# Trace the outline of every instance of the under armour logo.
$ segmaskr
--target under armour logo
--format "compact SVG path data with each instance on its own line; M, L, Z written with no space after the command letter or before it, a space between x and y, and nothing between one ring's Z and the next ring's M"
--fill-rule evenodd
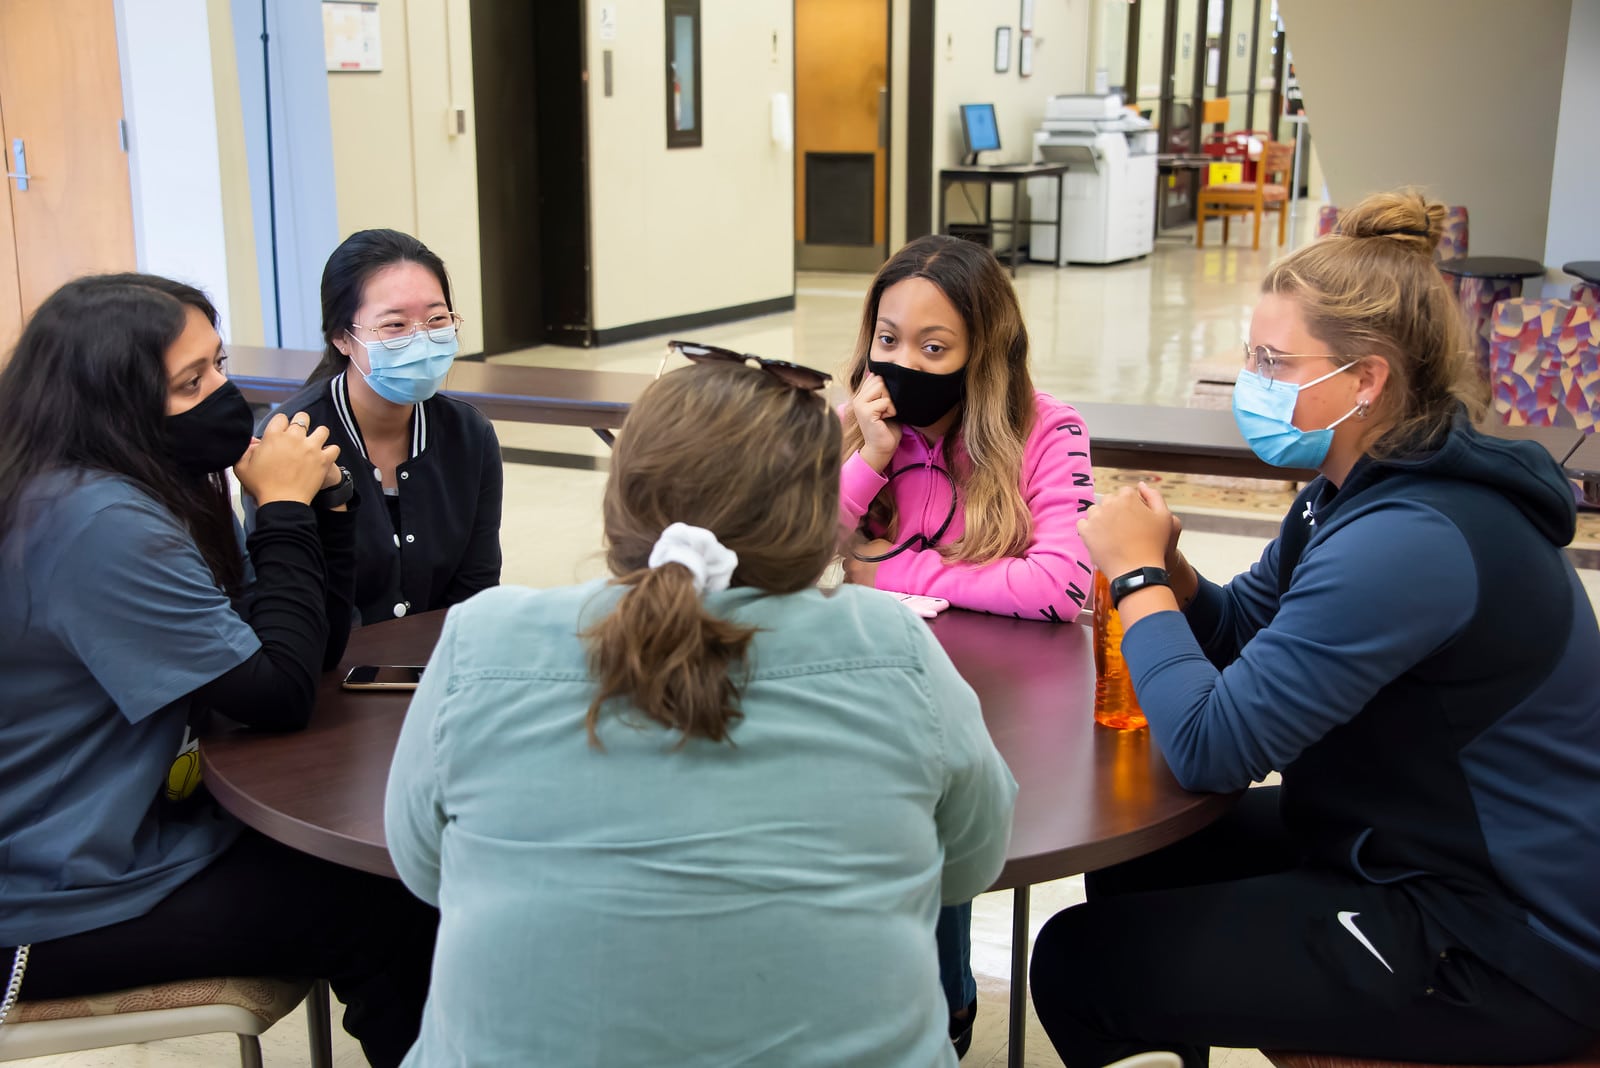
M1314 526L1315 520L1312 503L1308 501L1302 514L1302 518L1306 521L1309 526Z

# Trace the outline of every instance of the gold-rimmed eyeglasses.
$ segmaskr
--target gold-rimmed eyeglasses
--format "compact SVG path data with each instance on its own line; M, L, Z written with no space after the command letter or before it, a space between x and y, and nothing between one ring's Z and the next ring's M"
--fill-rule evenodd
M659 380L665 370L668 358L676 352L693 362L722 362L742 364L756 367L772 375L793 388L810 391L822 390L830 383L831 376L821 371L791 362L766 358L747 353L743 354L721 347L685 341L668 341L656 376Z
M453 312L436 314L423 321L409 321L399 317L384 317L377 324L367 325L351 322L352 327L371 331L384 348L394 350L403 349L420 333L426 334L430 340L443 343L450 340L464 320L462 316Z

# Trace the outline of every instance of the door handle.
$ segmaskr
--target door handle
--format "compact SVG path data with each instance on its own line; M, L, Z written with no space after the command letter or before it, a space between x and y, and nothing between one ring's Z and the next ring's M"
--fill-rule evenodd
M27 171L24 140L20 138L14 138L11 144L11 150L15 171L7 171L6 177L15 179L17 183L16 187L19 192L27 191L30 177Z
M878 89L878 147L885 149L889 148L890 139L889 132L889 103L887 86Z

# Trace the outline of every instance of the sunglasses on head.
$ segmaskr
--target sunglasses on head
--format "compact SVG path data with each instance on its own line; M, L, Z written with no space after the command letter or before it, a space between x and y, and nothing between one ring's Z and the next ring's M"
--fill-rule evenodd
M830 383L831 375L793 362L770 359L750 354L742 354L721 347L685 341L668 341L656 378L660 378L666 367L666 361L674 352L695 363L732 363L756 367L772 375L793 388L811 391L821 390Z

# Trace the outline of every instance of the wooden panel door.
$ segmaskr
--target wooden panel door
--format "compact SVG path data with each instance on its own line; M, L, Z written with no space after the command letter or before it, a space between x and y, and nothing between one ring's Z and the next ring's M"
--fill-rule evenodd
M884 260L887 228L888 99L888 0L795 0L795 187L797 264L802 267L873 270ZM842 182L836 189L807 191L807 174L847 173L849 157L870 163L873 177L870 207L872 221L870 244L865 237L847 244L808 242L807 209L860 189L860 183ZM814 232L837 231L837 226L808 228ZM848 217L854 213L848 208L840 214Z
M3 129L6 170L15 171L14 144L22 141L29 180L7 179L9 223L0 223L0 261L11 256L21 314L25 316L65 281L84 273L136 269L128 163L122 143L122 94L113 0L0 0L0 125ZM4 329L6 298L0 294L0 330ZM6 286L6 268L0 265L0 290Z

